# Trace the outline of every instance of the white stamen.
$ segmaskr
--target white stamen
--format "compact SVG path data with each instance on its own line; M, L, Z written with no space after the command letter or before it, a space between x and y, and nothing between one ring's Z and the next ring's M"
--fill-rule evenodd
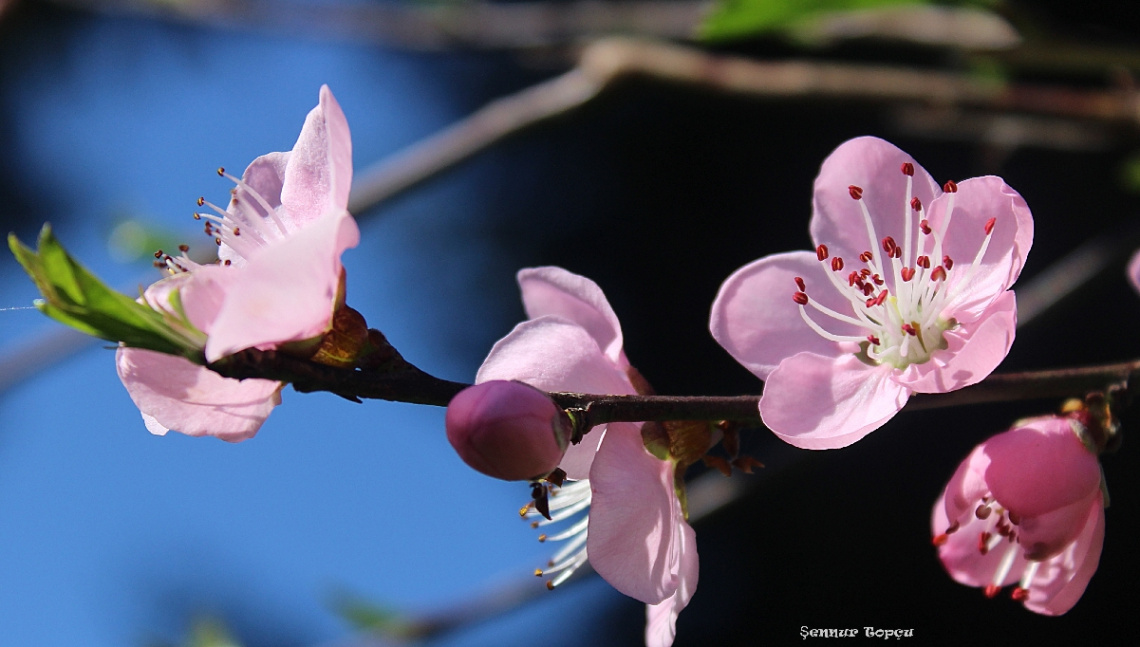
M548 496L551 519L541 519L531 524L537 527L559 522L578 517L569 527L555 534L539 537L543 541L567 541L552 557L547 568L536 571L538 575L559 574L547 582L548 589L556 587L565 581L580 567L588 561L588 554L586 544L588 536L588 509L592 499L592 495L587 478L577 481L565 483L562 487L551 490ZM541 515L531 506L526 509L524 517L531 518Z
M1018 546L1015 544L1008 547L994 575L992 582L995 585L1000 587L1008 575L1016 558L1018 551ZM1004 537L997 535L995 536L999 543Z
M1040 561L1033 560L1029 560L1027 566L1023 572L1022 576L1019 582L1019 587L1023 589L1028 590L1036 574L1041 563Z

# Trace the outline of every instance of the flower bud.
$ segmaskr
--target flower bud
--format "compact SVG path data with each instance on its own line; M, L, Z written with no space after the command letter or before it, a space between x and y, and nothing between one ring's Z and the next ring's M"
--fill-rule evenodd
M497 380L474 385L462 391L450 401L446 415L446 428L449 441L463 460L471 467L487 475L506 480L529 480L544 476L556 468L566 450L572 429L570 418L543 392L522 382Z

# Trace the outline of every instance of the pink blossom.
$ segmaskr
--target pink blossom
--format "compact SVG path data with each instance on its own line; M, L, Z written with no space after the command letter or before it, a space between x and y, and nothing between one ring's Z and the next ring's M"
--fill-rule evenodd
M1097 568L1104 538L1104 504L1099 463L1079 421L1069 417L1047 416L1019 422L1014 428L984 441L961 463L932 512L932 533L942 562L951 577L962 584L984 588L987 597L995 597L1002 587L1017 583L1011 596L1035 612L1047 615L1063 615L1076 604Z
M694 530L686 523L675 488L675 471L672 461L659 459L645 450L638 423L611 423L591 430L578 445L570 446L560 466L574 482L553 491L550 502L551 520L535 521L537 526L570 521L589 508L588 516L557 535L543 536L546 540L565 540L566 544L542 574L554 576L547 586L555 587L586 561L618 591L648 604L647 645L671 645L677 617L694 593L699 573ZM499 379L519 380L543 390L625 395L637 393L624 352L621 327L605 296L594 282L554 266L520 270L518 277L528 318L496 344L477 374L476 383Z
M572 432L572 425L567 415L544 392L517 381L493 380L471 386L457 394L448 405L446 416L446 429L449 442L464 461L474 469L490 476L506 480L534 480L544 477L556 468L564 455Z
M245 348L273 349L292 342L309 343L329 330L335 309L343 305L343 270L340 257L345 249L356 245L360 236L354 220L346 209L352 172L350 135L344 115L328 87L321 87L319 105L309 113L293 151L263 155L251 163L240 180L219 169L219 173L236 183L227 211L199 198L216 213L195 215L206 220L206 231L219 244L220 265L200 266L183 256L161 256L161 260L172 276L149 287L143 298L170 319L204 334L204 358L208 363ZM280 383L263 380L233 381L185 359L132 348L120 348L116 359L119 375L152 433L163 434L171 428L190 435L214 435L233 442L253 436L280 399Z
M998 177L986 176L940 186L904 152L880 139L865 136L845 142L826 159L816 180L810 229L815 251L774 254L741 267L723 283L712 308L710 328L715 339L736 359L766 383L758 408L765 425L787 442L810 450L848 446L885 423L903 407L912 393L943 393L981 382L1004 359L1015 337L1016 307L1011 287L1020 272L1032 242L1033 222L1024 200Z

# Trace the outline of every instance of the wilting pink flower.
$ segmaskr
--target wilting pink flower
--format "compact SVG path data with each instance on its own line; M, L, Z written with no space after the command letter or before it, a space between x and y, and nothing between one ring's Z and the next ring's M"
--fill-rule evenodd
M984 587L987 597L995 597L1002 587L1017 583L1011 595L1031 610L1046 615L1062 615L1074 606L1082 595L1098 565L1104 537L1104 505L1099 464L1080 422L1068 417L1050 416L1021 421L1017 426L980 444L958 468L932 511L932 533L943 564L953 579L968 586Z
M194 328L204 334L204 356L210 362L245 348L270 349L319 337L329 330L334 312L343 302L341 253L359 242L359 233L354 220L346 209L352 172L350 135L344 115L328 87L321 87L319 105L310 112L292 152L264 154L249 165L241 179L219 172L236 183L227 211L199 199L217 213L195 215L207 221L206 229L219 245L220 265L202 266L182 257L161 256L161 263L174 275L149 287L143 297L153 307ZM117 359L118 373L152 433L162 434L171 428L190 435L214 435L232 442L253 436L279 399L280 383L263 380L233 381L182 358L131 348L119 348Z
M570 446L560 466L574 482L554 491L550 500L551 520L535 521L536 527L578 519L568 530L542 538L568 542L541 574L554 575L547 586L555 587L586 561L618 591L648 604L647 644L670 645L675 634L675 620L697 587L698 561L693 530L686 522L674 487L674 464L655 457L644 448L638 423L612 423L592 429L578 445ZM590 280L553 266L520 271L518 278L528 319L497 343L477 374L476 383L507 379L519 380L543 390L625 395L635 394L630 365L624 354L620 323L599 287ZM589 509L588 518L580 518L585 509Z
M457 394L449 403L446 414L446 430L449 441L458 454L470 467L490 476L506 480L532 480L546 476L558 466L569 444L572 426L567 414L542 391L517 381L493 380L471 386Z
M939 187L930 175L902 151L881 139L865 137L845 142L825 160L816 181L810 229L815 251L774 254L740 268L724 282L712 307L710 329L715 339L736 359L766 383L758 408L766 426L786 441L802 448L823 449L847 446L885 423L904 406L911 393L946 393L981 381L1004 359L1014 339L1016 308L1011 286L1020 273L1032 242L1033 222L1024 200L998 177L986 176Z

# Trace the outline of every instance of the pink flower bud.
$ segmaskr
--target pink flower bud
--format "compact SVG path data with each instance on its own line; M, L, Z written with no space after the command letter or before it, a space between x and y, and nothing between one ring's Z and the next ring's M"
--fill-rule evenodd
M487 475L506 480L528 480L544 476L556 468L565 453L573 426L567 415L542 391L518 381L494 380L475 385L462 391L450 401L446 415L446 428L449 441L463 460L471 467Z

